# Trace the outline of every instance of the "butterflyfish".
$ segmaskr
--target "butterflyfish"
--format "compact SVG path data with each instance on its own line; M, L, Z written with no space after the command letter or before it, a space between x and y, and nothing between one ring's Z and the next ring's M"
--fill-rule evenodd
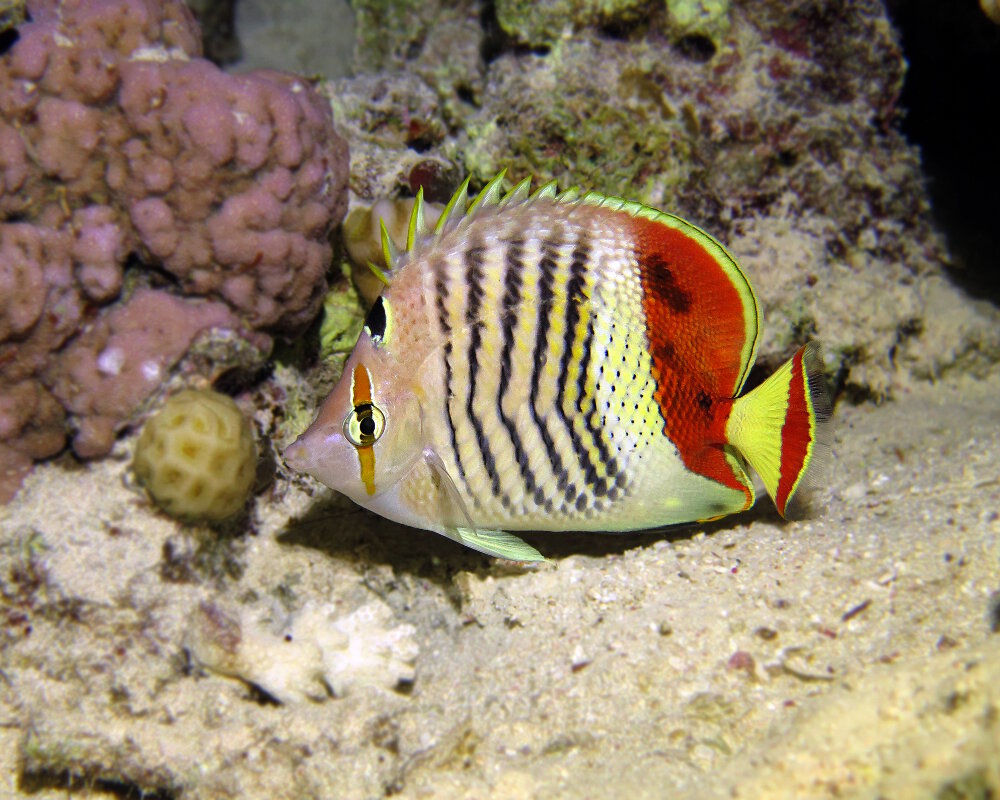
M782 515L823 458L830 408L819 347L808 342L756 389L741 395L761 338L761 306L744 272L722 245L695 225L637 202L574 189L560 192L549 182L532 193L527 179L503 195L501 172L468 204L466 179L432 227L425 223L419 193L409 221L404 250L382 229L387 285L372 306L341 378L309 427L285 452L286 462L387 519L440 533L489 555L520 561L542 560L541 553L511 532L528 530L624 532L716 518L750 508L755 499L752 468Z

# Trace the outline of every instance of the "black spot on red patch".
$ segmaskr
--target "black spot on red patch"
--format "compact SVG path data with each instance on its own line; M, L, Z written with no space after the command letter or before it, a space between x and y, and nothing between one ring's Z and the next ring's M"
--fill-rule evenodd
M688 314L691 308L692 302L690 294L680 287L667 261L658 254L650 253L644 259L642 265L650 288L658 297L665 301L672 311L679 314Z

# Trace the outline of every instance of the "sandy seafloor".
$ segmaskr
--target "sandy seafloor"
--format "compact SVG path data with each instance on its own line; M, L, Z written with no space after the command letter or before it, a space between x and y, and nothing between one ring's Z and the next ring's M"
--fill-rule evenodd
M1 515L5 591L24 601L21 627L8 615L0 664L0 796L40 798L127 796L130 785L162 797L442 797L634 798L993 797L1000 789L1000 378L917 385L881 406L838 406L830 473L815 518L784 524L764 500L749 514L667 535L539 535L531 539L552 561L533 568L512 567L479 556L433 534L393 526L338 502L314 483L278 481L254 512L256 532L213 547L208 530L186 530L154 511L127 485L128 439L114 458L85 469L43 465ZM322 685L283 660L280 636L242 655L231 669L288 688L290 701L275 705L242 681L201 668L191 656L192 635L204 605L294 616L325 602L340 616L371 602L389 610L383 629L409 624L418 647L413 684L403 691L357 683L337 698L304 699Z

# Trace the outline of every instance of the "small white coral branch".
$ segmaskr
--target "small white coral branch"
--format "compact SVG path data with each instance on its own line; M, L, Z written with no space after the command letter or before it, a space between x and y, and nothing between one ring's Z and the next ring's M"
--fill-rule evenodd
M195 616L186 642L194 660L210 671L239 679L257 686L281 703L324 700L331 694L341 696L360 685L392 689L401 682L414 680L414 666L419 649L415 639L415 628L408 624L393 626L392 610L382 601L374 600L343 617L334 606L309 604L276 626L268 621L265 615L250 609L228 612L211 603L202 603Z

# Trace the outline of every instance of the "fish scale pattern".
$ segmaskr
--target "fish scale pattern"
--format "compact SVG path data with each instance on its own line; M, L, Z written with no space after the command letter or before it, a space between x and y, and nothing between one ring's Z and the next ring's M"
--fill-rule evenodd
M568 526L584 525L630 507L624 501L637 488L632 474L640 459L676 457L674 447L662 437L664 422L657 404L641 304L642 287L625 217L590 206L537 201L502 212L485 211L430 245L443 254L431 260L435 277L425 306L434 308L438 335L449 340L441 350L443 424L450 447L442 454L467 504L483 517L528 526L562 520ZM410 257L415 263L423 257L419 247ZM461 328L469 336L453 336Z

